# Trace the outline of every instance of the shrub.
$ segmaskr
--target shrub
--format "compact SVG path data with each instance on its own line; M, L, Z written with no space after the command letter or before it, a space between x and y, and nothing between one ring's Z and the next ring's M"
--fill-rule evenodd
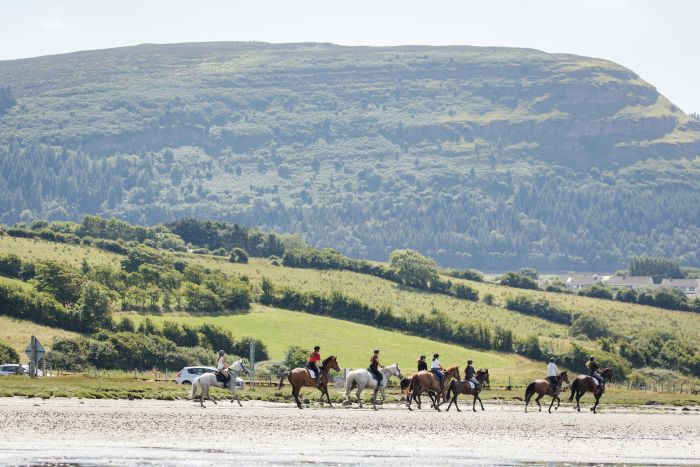
M525 289L529 289L536 290L538 289L537 283L531 278L525 275L519 273L513 272L509 272L498 278L499 284L510 287Z
M571 324L569 331L571 335L575 337L579 336L583 336L594 339L611 335L610 327L610 323L601 318L591 314L577 314Z
M535 316L551 321L567 325L571 324L571 314L567 311L558 309L552 305L546 300L542 299L536 300L531 300L527 297L523 296L516 296L507 299L506 308L515 311L528 315Z
M495 298L493 294L491 293L486 293L483 298L484 303L485 303L488 305L493 305L495 302Z
M464 284L458 284L460 283L452 285L451 292L457 298L465 299L473 301L478 301L479 297L478 291Z
M434 261L413 250L407 249L405 250L394 250L389 257L389 264L396 274L399 279L405 284L410 286L425 287L438 279L438 272Z
M229 261L233 263L238 263L247 264L249 261L249 256L247 252L241 248L237 247L233 249L232 248L230 256Z
M578 293L578 295L590 297L595 298L611 300L613 297L612 291L608 288L601 284L595 284L595 285L581 289Z
M0 363L19 363L19 354L11 347L7 345L0 341Z

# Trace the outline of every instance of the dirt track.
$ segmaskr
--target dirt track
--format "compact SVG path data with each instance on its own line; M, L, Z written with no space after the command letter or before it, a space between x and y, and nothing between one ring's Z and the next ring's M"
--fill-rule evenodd
M288 405L248 402L240 409L227 402L201 409L190 401L107 401L60 399L47 400L9 398L0 400L1 439L0 463L69 462L83 464L240 464L351 464L398 465L437 464L510 465L523 463L568 462L700 464L700 414L694 410L685 413L678 408L629 410L602 406L604 413L594 415L587 410L577 414L568 406L551 415L537 412L525 414L520 407L486 405L486 412L471 413L464 404L462 413L439 413L426 409L410 412L393 404L375 413L365 409L307 409L301 411Z

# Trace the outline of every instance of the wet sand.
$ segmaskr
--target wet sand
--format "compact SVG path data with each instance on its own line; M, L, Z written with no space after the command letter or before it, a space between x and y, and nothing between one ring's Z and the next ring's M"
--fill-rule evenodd
M320 465L521 465L553 463L668 464L700 464L700 412L678 408L640 408L602 407L602 413L594 415L586 407L578 414L568 404L552 414L533 412L525 414L521 406L486 404L486 412L472 413L464 402L462 412L439 413L425 408L411 412L392 403L375 413L371 409L315 408L299 410L291 405L244 401L244 407L233 406L227 401L202 409L192 401L121 401L5 398L0 400L0 464L9 464L158 465L252 464L281 465L315 464Z

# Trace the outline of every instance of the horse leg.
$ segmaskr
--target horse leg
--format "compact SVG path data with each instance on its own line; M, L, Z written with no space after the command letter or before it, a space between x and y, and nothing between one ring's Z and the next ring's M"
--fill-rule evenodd
M378 388L375 388L373 392L372 400L373 406L374 411L378 410L376 406L376 402L377 398Z
M559 396L556 396L557 402L557 406L556 404L555 410L559 410L558 409L560 405L560 400Z
M549 407L548 410L549 413L551 413L551 409L554 403L555 399L559 399L555 396L553 396Z
M293 386L293 389L292 394L299 409L303 409L301 401L299 397L300 387Z
M576 408L579 413L580 411L580 399L584 393L579 390L576 394Z
M589 410L593 411L594 415L596 412L597 414L596 409L599 403L600 395L596 394L595 397L595 403L593 407Z
M323 393L325 393L327 401L330 407L333 407L331 402L328 390L327 385L323 389L321 398L323 398Z
M364 388L365 387L360 387L358 384L358 389L356 393L356 398L360 408L362 408L363 407L363 403L361 397L361 393Z
M484 411L485 410L483 404L483 403L479 395L479 393L477 393L476 396L478 399L479 400L482 411Z
M473 399L473 412L476 412L475 405L477 399L477 395L475 392Z
M535 398L535 402L536 402L539 408L540 413L541 411L541 405L539 401L543 396L543 394L538 394L538 397Z
M418 403L418 407L420 410L420 401L419 403L416 399L416 395L418 394L418 389L416 388L415 387L410 395L409 394L408 401L408 409L412 411L413 410L411 407L411 400L416 401L417 405Z

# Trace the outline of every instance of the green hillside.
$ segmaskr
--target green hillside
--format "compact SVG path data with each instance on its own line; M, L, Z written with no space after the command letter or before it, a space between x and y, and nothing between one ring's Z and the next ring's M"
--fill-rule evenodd
M333 247L353 257L383 260L396 248L413 248L436 259L440 265L498 270L529 266L552 270L613 270L624 265L631 255L648 254L679 258L683 265L700 266L700 122L685 114L629 69L605 60L526 49L463 47L344 47L327 44L268 44L253 42L149 45L0 62L0 222L9 223L45 218L77 220L89 212L149 225L185 217L230 220L283 232L300 233L312 245Z
M417 353L439 351L448 361L461 364L470 356L481 366L490 366L510 376L535 375L545 357L556 354L564 365L578 371L589 353L595 353L603 363L615 366L619 378L639 374L649 366L673 371L676 378L698 377L700 327L695 313L560 293L517 289L500 285L449 278L455 284L464 285L479 294L475 299L458 298L436 289L415 288L369 274L338 270L301 269L284 266L279 258L249 258L247 263L233 263L226 257L156 249L158 242L173 244L178 237L164 227L145 229L127 224L88 218L81 224L45 224L42 230L7 229L5 235L0 234L0 274L14 278L0 278L1 314L64 330L58 337L93 336L81 346L100 356L98 363L128 370L114 353L130 349L153 353L153 364L175 365L207 356L213 347L232 346L246 336L262 339L272 359L280 359L289 345L320 343L326 351L340 354L348 366L362 366L369 348L381 347L386 357L410 368ZM568 318L563 321L554 316L528 314L506 308L506 302L516 296L545 304ZM261 235L238 227L241 240ZM54 236L62 242L20 237L30 235ZM232 333L232 338L220 336L204 325ZM35 331L47 342L50 335L46 328ZM134 362L150 362L148 353ZM121 239L135 236L146 238L142 241ZM106 240L119 231L119 240ZM9 339L12 346L22 345L15 339ZM268 249L276 244L270 236ZM587 327L577 330L583 319ZM121 254L104 249L121 249Z
M373 349L381 348L381 360L384 365L398 363L403 372L409 374L414 373L418 354L431 355L437 351L444 366L458 365L463 372L468 357L472 359L479 368L489 368L496 385L506 383L510 375L518 382L540 376L542 372L542 364L515 355L480 351L388 331L346 321L260 306L254 306L250 313L239 315L204 317L181 315L148 317L155 322L174 321L184 324L197 325L205 322L215 324L231 331L237 336L253 336L261 339L266 343L272 359L282 360L289 345L299 345L309 349L318 344L322 347L324 355L336 354L343 368L366 368ZM141 315L129 314L137 324L146 318Z

